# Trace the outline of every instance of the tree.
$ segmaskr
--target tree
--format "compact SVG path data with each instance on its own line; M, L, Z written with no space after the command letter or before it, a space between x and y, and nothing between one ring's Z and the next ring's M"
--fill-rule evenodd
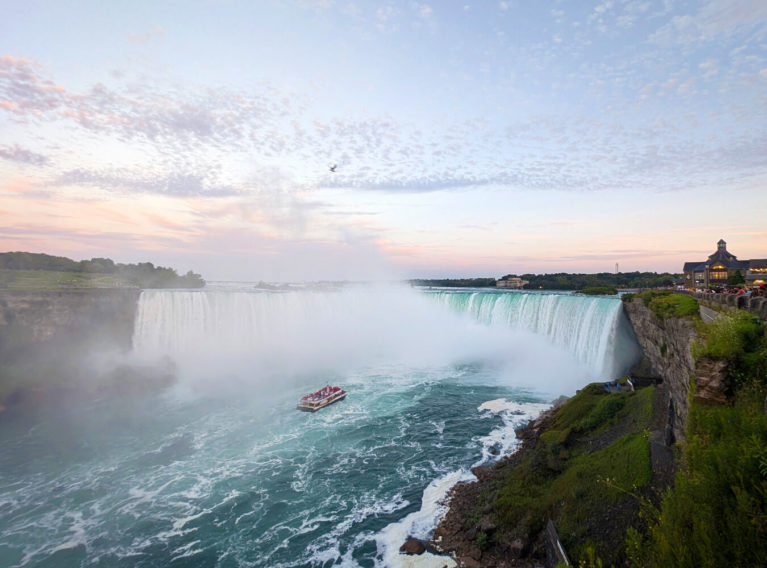
M729 275L727 279L727 285L732 286L737 286L746 282L740 270L736 270L734 273Z

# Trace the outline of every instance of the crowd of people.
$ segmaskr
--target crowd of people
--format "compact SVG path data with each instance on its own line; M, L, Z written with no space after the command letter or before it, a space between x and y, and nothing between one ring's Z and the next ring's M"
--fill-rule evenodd
M732 294L749 296L754 297L767 297L767 290L764 283L759 286L750 288L740 287L701 289L696 290L696 292Z

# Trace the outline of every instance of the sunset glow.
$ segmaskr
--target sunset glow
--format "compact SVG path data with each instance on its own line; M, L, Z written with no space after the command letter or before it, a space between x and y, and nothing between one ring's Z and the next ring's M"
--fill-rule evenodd
M109 257L119 262L147 261L202 273L208 279L260 280L488 276L528 272L602 272L643 270L679 272L685 259L708 256L722 237L739 258L767 258L767 4L757 0L721 0L676 4L658 1L577 3L276 1L192 2L176 8L152 3L8 3L0 23L0 248L84 258Z

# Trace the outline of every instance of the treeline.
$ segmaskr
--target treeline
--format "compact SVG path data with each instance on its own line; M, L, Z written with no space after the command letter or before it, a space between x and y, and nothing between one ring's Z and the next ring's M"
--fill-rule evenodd
M466 278L464 279L415 279L409 280L409 284L416 286L454 287L496 287L496 278Z
M667 273L643 272L636 272L614 273L605 272L592 274L574 274L566 273L544 274L522 274L521 278L530 282L525 287L525 289L564 290L581 290L588 287L596 287L607 286L619 288L654 288L671 286L678 275ZM511 274L503 277L502 279L518 276Z
M199 274L189 271L184 275L179 275L175 269L156 266L149 262L134 264L121 264L107 258L94 258L90 260L75 261L68 258L37 253L17 252L0 253L0 269L63 272L67 273L113 275L128 283L141 288L197 288L205 286L205 281Z
M602 287L619 288L654 288L671 286L678 275L666 273L645 272L609 273L605 272L593 274L570 274L572 273L504 275L501 280L519 276L530 283L523 288L530 290L542 289L547 290L582 290L586 288ZM496 287L496 278L465 278L463 279L417 279L409 280L411 285L445 287Z

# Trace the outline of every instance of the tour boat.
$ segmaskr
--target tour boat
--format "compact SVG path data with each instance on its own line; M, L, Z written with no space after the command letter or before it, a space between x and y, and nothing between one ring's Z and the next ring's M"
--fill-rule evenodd
M329 386L329 385L317 391L302 397L297 406L298 410L309 412L314 412L337 401L343 400L346 396L346 391L337 386Z

